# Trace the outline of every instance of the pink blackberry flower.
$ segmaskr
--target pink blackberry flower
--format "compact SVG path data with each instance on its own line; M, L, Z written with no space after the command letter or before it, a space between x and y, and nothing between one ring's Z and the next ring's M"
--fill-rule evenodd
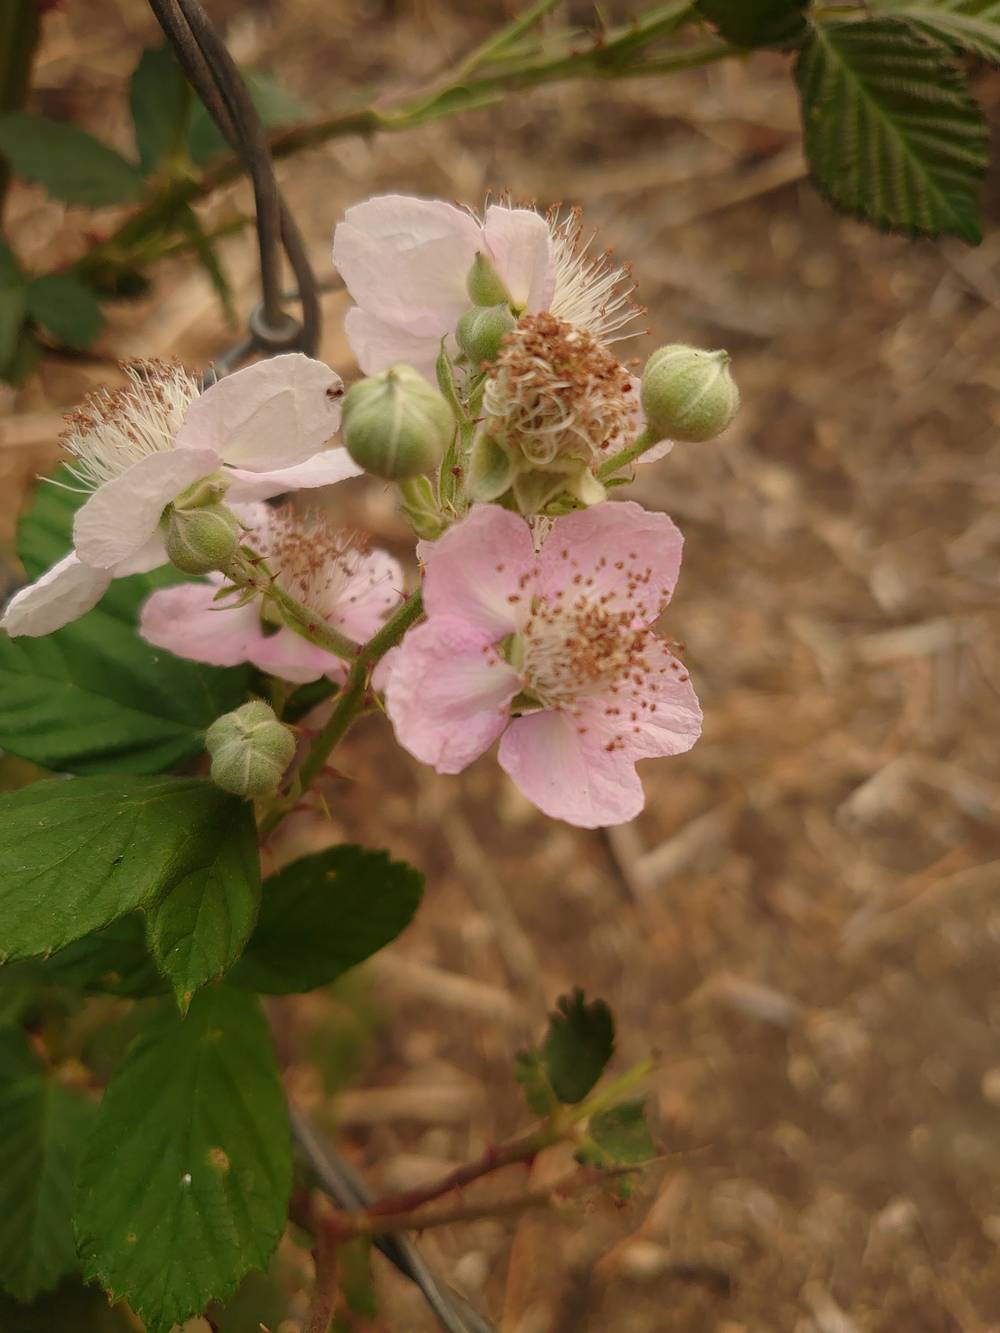
M695 743L701 731L701 711L686 669L651 627L669 600L678 576L683 538L670 519L631 502L601 504L554 520L536 551L529 523L499 506L481 505L424 551L426 621L409 632L392 659L386 693L386 706L401 745L440 773L458 773L499 739L499 763L526 796L548 815L587 828L626 822L641 811L645 798L635 765L639 759L683 753Z
M400 600L403 581L398 561L382 550L369 548L360 534L335 530L319 516L299 515L288 508L274 509L259 503L232 507L247 532L246 543L265 558L266 566L283 589L315 612L317 618L362 644L376 632ZM289 628L262 620L259 606L244 602L239 589L220 597L225 581L221 574L210 574L206 582L181 584L155 591L142 607L139 632L148 642L182 657L224 667L247 662L278 678L299 684L325 676L342 683L348 669L341 659L312 644Z

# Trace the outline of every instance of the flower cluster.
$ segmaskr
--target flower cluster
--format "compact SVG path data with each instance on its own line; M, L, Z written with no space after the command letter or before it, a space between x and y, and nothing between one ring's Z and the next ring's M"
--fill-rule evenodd
M630 478L632 463L662 458L676 439L705 440L725 429L739 404L725 355L675 345L655 352L640 375L613 350L639 315L628 270L590 247L576 212L562 217L494 201L483 216L440 202L386 195L351 208L334 236L333 259L355 303L345 319L347 338L365 376L347 392L333 370L300 354L277 357L205 386L178 365L149 362L126 367L124 387L94 396L68 419L68 485L86 496L75 517L72 551L7 605L1 625L10 635L51 633L95 606L113 579L167 563L199 578L156 590L142 608L139 633L156 648L217 666L251 663L263 674L295 685L327 678L347 709L378 689L400 745L442 773L458 773L498 741L498 762L529 799L548 815L590 828L632 819L644 805L637 760L686 752L701 733L701 709L677 648L653 629L674 592L683 539L668 516L609 498L609 488ZM404 601L403 573L395 559L356 533L339 531L319 511L265 504L270 497L343 481L365 472L393 485L420 541L421 592ZM255 702L247 715L208 734L214 773L227 790L264 800L308 784L323 755L286 774L292 744L271 710Z

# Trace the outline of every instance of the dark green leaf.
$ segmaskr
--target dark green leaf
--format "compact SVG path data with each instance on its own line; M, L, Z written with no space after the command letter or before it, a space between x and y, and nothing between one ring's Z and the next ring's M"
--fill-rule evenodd
M696 0L696 7L703 17L715 25L723 38L737 45L751 48L769 46L784 47L796 45L805 37L808 27L804 13L809 0Z
M133 913L114 922L105 928L72 943L46 959L37 959L17 966L29 969L37 981L83 991L106 993L132 998L163 994L168 988L164 978L157 969L146 946L144 917L139 913ZM1 979L6 969L0 969Z
M25 382L34 371L41 359L42 350L38 340L29 325L25 324L22 329L12 357L3 373L3 378L12 385L18 386Z
M640 1098L622 1103L592 1117L589 1124L589 1135L602 1150L613 1162L628 1165L639 1164L652 1160L658 1153L649 1132L644 1113L645 1099Z
M870 21L831 24L814 28L797 61L797 77L802 99L806 151L815 184L837 206L886 228L933 235L950 232L973 244L981 240L979 186L988 159L984 120L948 54L901 20L884 18Z
M337 685L326 677L321 677L319 680L302 685L293 690L286 701L282 714L283 720L293 723L302 718L316 706L332 696L337 691Z
M79 1096L49 1078L18 1030L0 1028L0 1286L20 1301L29 1301L53 1288L62 1276L75 1266L76 1254L71 1224L73 1184L79 1150L91 1121L92 1107Z
M241 955L256 922L261 898L259 853L252 805L244 801L232 816L227 834L205 849L205 859L174 886L162 899L147 911L147 937L150 950L161 971L169 978L182 1011L186 1009L194 993L210 980L222 975Z
M308 114L308 110L295 95L284 89L265 73L244 72L244 78L256 109L264 126L273 129L281 128L301 120ZM203 106L198 103L193 113L188 147L192 158L197 165L202 166L218 155L229 150L226 142Z
M135 1323L119 1308L110 1307L104 1295L95 1287L86 1287L76 1280L67 1280L56 1292L26 1306L0 1294L0 1330L4 1333L135 1333Z
M946 43L958 50L968 52L995 64L1000 64L1000 0L875 0L873 8L878 11L906 18L930 36Z
M549 1029L543 1049L543 1055L550 1085L561 1102L571 1104L581 1101L599 1079L614 1050L614 1019L608 1006L600 998L587 1005L582 991L578 989L558 1000L556 1009L550 1016Z
M523 1088L526 1102L530 1110L539 1117L548 1116L559 1104L549 1084L541 1054L535 1051L519 1051L515 1058L514 1075Z
M188 876L200 876L206 885L216 866L221 843L245 836L246 806L203 779L100 777L42 781L21 790L0 795L0 938L4 960L47 955L141 907L151 908L175 888L185 889Z
M210 1301L227 1299L247 1272L265 1266L284 1229L291 1178L291 1157L286 1108L267 1029L254 996L222 986L200 993L185 1019L166 1009L155 1016L108 1087L80 1168L77 1232L86 1277L98 1279L114 1296L126 1296L151 1333L168 1333L172 1326L203 1310Z
M32 965L23 963L0 966L0 1027L17 1024L32 1005L38 993L39 985Z
M405 863L392 861L387 853L345 844L297 860L266 881L259 924L233 977L241 984L266 993L302 992L326 984L394 940L411 921L422 896L423 876Z
M41 185L54 197L72 204L82 204L91 207L132 202L140 198L144 189L143 177L135 167L118 154L75 125L53 121L24 112L10 112L0 116L0 150L7 158L14 172L24 179Z
M78 279L68 274L55 274L34 279L27 288L27 311L33 319L63 344L75 348L87 348L103 327L104 318L93 291Z
M27 292L26 280L15 257L8 247L0 239L0 376L5 376L15 353L26 314Z
M148 176L155 172L164 156L175 152L184 144L191 107L191 93L180 67L170 48L165 46L144 50L131 79L129 98L141 171Z
M213 668L181 659L145 643L134 630L140 607L153 589L178 580L181 576L168 569L115 581L96 610L47 637L11 639L0 633L0 746L52 770L85 774L107 772L149 774L172 768L203 753L203 732L217 716L243 703L251 676L248 668ZM19 529L19 555L30 579L36 577L69 550L74 510L84 497L57 485L42 484Z

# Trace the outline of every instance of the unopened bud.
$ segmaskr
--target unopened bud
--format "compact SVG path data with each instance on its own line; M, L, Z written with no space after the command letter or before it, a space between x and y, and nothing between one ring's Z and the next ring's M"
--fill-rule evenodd
M516 325L515 317L505 303L489 307L476 306L461 316L456 329L456 339L461 350L467 356L473 367L478 368L484 362L493 361L499 352L503 339Z
M351 458L369 473L390 480L400 480L428 473L438 465L453 436L455 423L451 409L443 396L409 365L395 365L378 375L365 378L350 388L343 403L343 439Z
M186 574L197 575L224 568L239 546L240 526L234 514L223 504L215 503L192 509L170 507L166 523L165 544L168 558L175 567Z
M211 779L223 790L247 799L275 795L295 752L296 744L292 731L279 721L271 707L261 700L249 702L219 718L208 728L205 739L206 748L211 757Z
M642 372L641 401L649 429L656 438L699 443L719 435L733 420L740 403L739 391L729 371L729 354L724 351L706 351L683 345L668 345L653 353Z
M490 307L499 304L510 305L511 296L492 262L481 252L477 252L466 279L466 289L470 299L475 306Z

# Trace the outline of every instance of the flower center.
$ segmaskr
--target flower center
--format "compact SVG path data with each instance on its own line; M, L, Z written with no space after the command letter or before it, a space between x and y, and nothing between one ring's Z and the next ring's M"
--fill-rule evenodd
M626 428L631 416L632 385L626 369L590 334L546 312L524 317L504 339L500 352L487 377L483 399L486 429L517 450L535 467L544 467L560 459L589 463L597 451Z
M359 532L335 529L325 516L315 513L299 514L287 506L270 512L267 532L261 541L261 549L281 588L330 623L334 623L345 606L356 602L387 582L388 576L374 568L368 558L367 536Z
M144 457L173 449L176 436L188 408L200 392L198 381L177 363L154 360L133 362L123 366L128 382L117 389L102 389L89 396L80 408L67 415L68 427L62 437L63 446L74 459L67 467L83 490L91 491L116 478Z
M594 236L584 239L580 209L574 209L561 219L556 211L550 211L547 218L556 261L555 290L550 306L551 312L561 319L587 331L603 344L633 336L635 331L621 331L645 312L631 297L636 288L629 267L615 264L610 250L595 254L590 251Z

